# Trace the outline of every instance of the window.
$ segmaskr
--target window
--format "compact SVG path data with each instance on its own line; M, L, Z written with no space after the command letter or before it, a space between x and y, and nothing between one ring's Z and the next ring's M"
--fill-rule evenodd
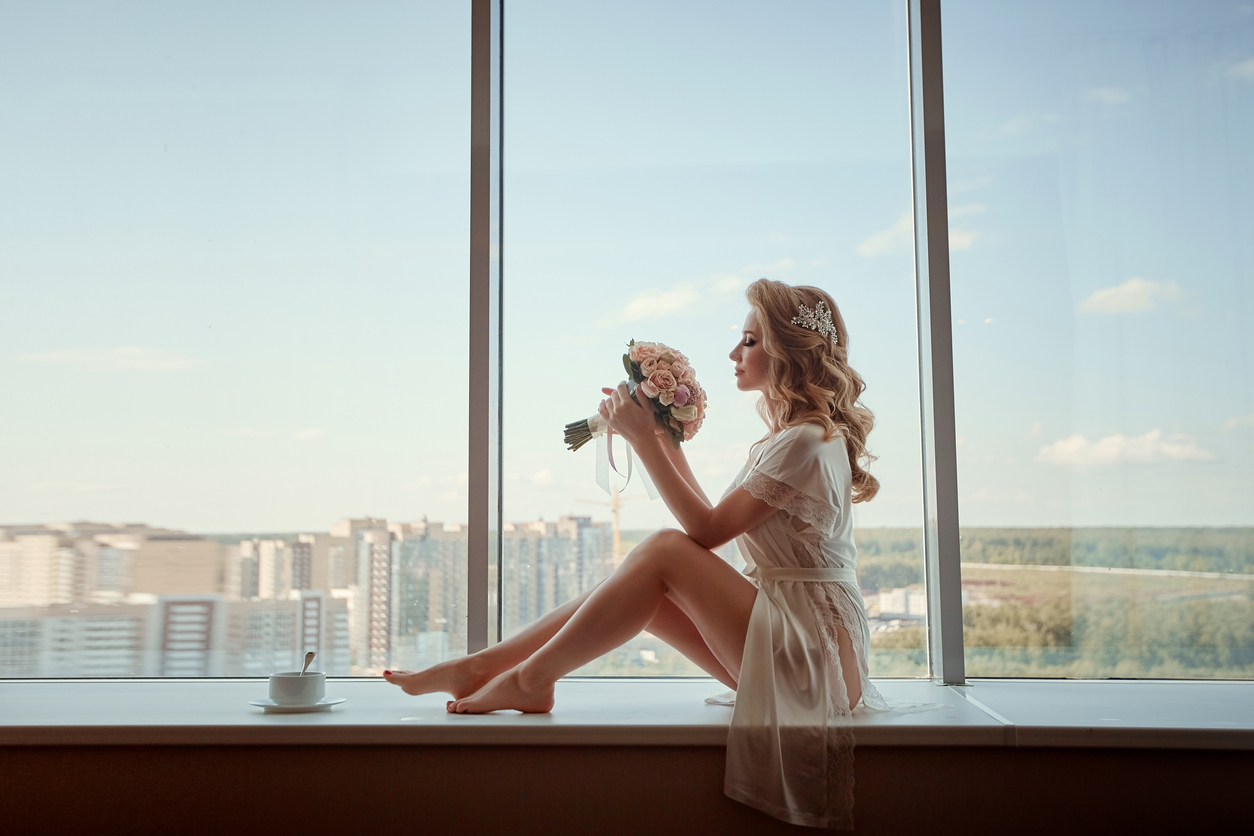
M861 526L859 567L875 630L873 672L882 675L925 675L928 666L917 626L923 623L918 365L910 223L911 196L905 10L901 3L749 5L647 3L624 9L598 4L525 0L506 7L504 175L504 368L502 625L505 636L598 581L638 542L659 527L677 526L660 499L650 502L637 476L610 496L596 486L593 444L571 454L560 445L562 425L592 415L602 397L599 387L622 379L621 357L630 339L664 342L688 355L710 399L709 419L684 450L707 494L716 501L765 431L749 396L736 390L728 359L748 310L743 289L760 276L820 286L833 294L851 330L852 365L869 381L865 401L880 417L871 441L883 493L856 511ZM580 672L625 675L696 674L700 670L647 633ZM743 567L733 542L719 553Z
M944 3L946 120L967 675L978 676L1249 678L1254 675L1254 358L1250 324L1254 309L1254 170L1247 150L1254 145L1254 14L1247 3L999 3L948 0Z
M290 666L309 648L332 675L426 666L510 633L594 584L648 534L675 521L635 480L597 487L593 450L565 451L558 428L593 412L629 339L660 340L688 353L710 396L710 418L686 452L711 497L732 480L763 427L726 372L748 282L762 276L825 287L840 303L878 427L870 438L881 495L857 508L860 579L873 627L871 669L876 676L986 676L1249 678L1254 675L1254 254L1246 231L1254 226L1254 12L1237 0L1171 5L944 1L944 131L921 131L921 85L940 65L919 62L939 0L606 6L557 0L511 1L503 52L501 1L423 2L171 8L162 5L27 7L0 12L0 294L0 369L8 391L0 422L0 676L251 676ZM606 675L695 675L695 667L648 633L579 672ZM920 179L923 135L947 149L949 275L915 244L933 232L940 183ZM915 288L951 299L953 366L939 308L918 308ZM491 112L490 149L471 144L472 113ZM471 85L474 57L491 66L492 84ZM949 393L956 399L956 433L944 421ZM958 483L958 514L941 500ZM956 443L957 473L941 459Z
M0 26L0 271L5 317L0 356L8 396L0 420L0 676L258 675L292 667L307 648L318 651L317 667L337 675L429 663L466 647L465 608L467 252L470 10L460 3L178 5L131 3L8 6Z

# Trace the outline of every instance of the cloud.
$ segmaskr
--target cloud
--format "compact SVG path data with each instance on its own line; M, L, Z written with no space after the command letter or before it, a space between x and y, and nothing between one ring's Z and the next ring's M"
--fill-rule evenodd
M947 185L947 190L950 195L963 193L967 193L980 190L990 185L994 182L994 178L990 175L985 174L964 178L955 178L949 181Z
M620 311L619 320L625 322L659 319L676 314L690 311L698 303L718 302L729 297L738 297L750 282L749 276L755 278L791 270L796 267L795 259L784 257L773 263L754 263L743 266L735 273L712 274L700 280L680 283L667 290L649 289L640 292Z
M536 472L531 476L530 481L534 484L543 486L552 485L554 481L553 471L546 469Z
M1131 96L1125 89L1116 87L1100 87L1088 90L1085 94L1087 98L1101 103L1106 105L1115 106L1127 103L1131 100Z
M1057 114L1041 113L1036 113L1019 116L1008 120L997 127L991 134L998 136L1012 136L1030 132L1041 126L1058 122L1060 118Z
M1254 57L1233 65L1228 70L1228 75L1236 79L1247 81L1254 81Z
M1254 427L1254 414L1250 414L1243 416L1239 416L1228 419L1223 425L1223 429L1229 431L1244 427Z
M678 313L694 305L701 297L694 284L680 284L666 291L660 291L653 289L642 291L625 307L620 317L624 321L628 322L659 318Z
M950 207L948 213L950 218L973 214L981 214L987 211L987 205L977 203L958 206Z
M951 250L971 250L980 233L977 231L955 229L951 228L949 232L949 244Z
M791 243L794 239L790 236L781 232L772 230L768 234L768 241L772 243Z
M1153 429L1140 436L1111 435L1092 442L1080 434L1074 434L1042 448L1036 456L1036 461L1079 470L1126 463L1153 463L1163 461L1201 461L1213 459L1215 454L1200 447L1192 436L1180 434L1164 436L1160 429Z
M906 211L894 225L885 230L874 232L854 249L859 256L870 257L900 253L909 251L913 244L914 233L913 224L913 215L912 211Z
M300 441L311 441L323 439L325 435L323 430L316 428L306 428L294 432L293 439Z
M793 258L788 257L784 257L773 263L756 263L747 265L741 268L739 272L750 274L767 273L783 271L787 271L795 268L796 264Z
M195 365L196 361L188 357L157 349L134 346L123 346L111 348L87 349L70 349L43 353L23 355L23 359L35 362L61 363L82 368L116 370L183 370Z
M1154 282L1134 277L1117 286L1100 289L1096 291L1078 305L1079 312L1110 314L1146 312L1153 309L1159 301L1178 302L1184 300L1185 294L1175 282Z

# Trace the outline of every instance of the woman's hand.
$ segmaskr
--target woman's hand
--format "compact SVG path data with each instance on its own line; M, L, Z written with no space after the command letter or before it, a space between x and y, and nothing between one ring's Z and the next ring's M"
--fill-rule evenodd
M601 402L598 413L608 421L611 428L628 442L638 449L643 445L650 443L663 431L658 422L653 411L648 405L636 402L630 395L627 385L624 381L615 389L603 388L602 390L608 397Z

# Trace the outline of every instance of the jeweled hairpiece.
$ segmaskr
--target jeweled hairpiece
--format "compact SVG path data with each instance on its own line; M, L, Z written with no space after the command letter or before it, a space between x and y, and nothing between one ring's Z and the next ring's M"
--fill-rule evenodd
M833 324L831 313L825 306L824 300L820 299L813 311L803 303L799 305L799 315L791 320L791 323L817 332L830 338L834 344L839 344L837 328Z

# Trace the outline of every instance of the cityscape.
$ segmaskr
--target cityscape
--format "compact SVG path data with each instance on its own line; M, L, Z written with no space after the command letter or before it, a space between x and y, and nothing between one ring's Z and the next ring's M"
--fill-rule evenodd
M461 524L362 517L339 519L325 532L200 534L137 523L85 522L0 525L0 677L246 677L294 669L307 651L316 652L315 668L337 676L376 675L384 669L420 669L466 652L467 532ZM968 528L963 530L963 604L968 666L973 675L1249 678L1254 668L1254 528L1098 528L1090 529ZM555 519L506 524L502 533L502 578L490 564L489 613L500 611L505 637L594 585L651 531L565 514ZM920 530L909 528L864 528L857 533L859 582L870 622L871 673L880 676L927 676L924 624L927 612ZM701 675L699 668L646 631L622 647L576 671L581 675L647 676ZM737 569L745 566L733 542L718 553Z
M399 522L369 517L337 520L327 532L203 535L138 523L76 522L0 526L0 677L148 677L261 676L295 667L308 650L317 653L315 667L331 675L376 675L385 668L420 669L466 652L467 538L464 525L429 521ZM615 524L567 514L556 519L506 525L503 532L502 616L505 636L598 583L648 531L616 531ZM646 632L621 650L581 672L623 675L701 674L701 670ZM927 603L920 583L866 593L877 633L922 625ZM739 569L744 565L733 542L718 552ZM496 566L492 566L492 611L496 611Z

